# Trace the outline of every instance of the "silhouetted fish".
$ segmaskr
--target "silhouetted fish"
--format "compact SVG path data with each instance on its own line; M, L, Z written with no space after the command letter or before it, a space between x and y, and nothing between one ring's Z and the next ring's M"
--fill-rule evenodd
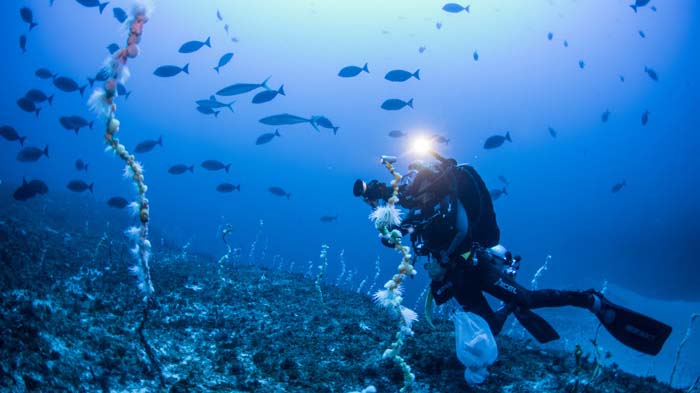
M635 3L629 6L635 11L633 12L637 13L638 8L641 7L646 6L649 2L651 0L635 0Z
M354 77L358 75L363 71L369 74L368 65L366 62L363 67L353 66L347 66L343 68L339 71L338 76L345 78Z
M117 92L118 96L123 97L126 99L128 99L128 98L132 92L131 91L127 91L126 86L119 82L117 84Z
M568 47L569 45L568 41L566 40L564 40L563 43L564 47Z
M19 151L16 157L16 160L22 162L35 162L41 158L44 154L47 158L49 157L48 152L48 146L47 144L43 150L39 148L35 147L25 147Z
M278 90L266 90L258 93L252 98L252 103L257 104L264 103L272 100L278 95L286 95L284 91L284 85L281 85Z
M405 101L398 99L387 99L381 104L381 108L385 110L389 110L393 111L395 110L399 110L407 106L413 109L413 97L407 101Z
M320 217L320 221L325 223L329 223L333 222L337 220L339 216L337 215L333 216L327 215Z
M226 173L228 173L231 165L230 163L226 165L225 165L219 161L215 160L206 160L201 163L201 166L205 169L212 171L217 171L223 169L224 169Z
M626 186L626 181L624 180L621 182L619 182L613 185L610 192L615 193L619 192L622 188Z
M210 107L197 106L196 110L203 114L207 115L211 115L213 114L215 118L219 116L217 115L221 112L219 111L217 111Z
M646 37L645 33L641 30L639 30L639 34L641 38L646 38Z
M189 75L189 64L186 64L182 67L171 65L166 65L158 67L154 72L154 75L161 77L172 77L177 75L182 72Z
M506 186L510 184L509 180L504 176L503 175L499 175L498 178L502 183L506 185Z
M70 78L66 77L54 77L53 84L59 89L65 92L79 91L82 98L87 85L80 87L77 82Z
M553 38L553 33L551 32L550 31L547 35L547 39L551 41Z
M117 7L113 8L113 15L116 20L120 23L124 23L128 18L128 13L127 15L126 11L121 8Z
M271 77L267 77L263 82L258 84L252 83L237 83L226 87L218 91L215 95L224 96L231 96L246 93L259 88L269 89L267 82Z
M484 144L484 148L487 149L493 149L499 147L506 141L512 142L512 140L509 132L508 132L504 135L506 136L500 135L494 135L488 138L487 139Z
M120 49L119 45L115 43L112 43L106 47L110 54L114 54L116 52Z
M191 41L187 42L180 47L179 49L179 53L187 54L188 53L192 53L200 49L204 46L211 48L210 37L206 37L208 38L204 41Z
M7 125L2 125L0 128L0 136L1 136L8 141L18 141L22 147L25 140L26 140L27 136L20 137L16 130L12 127Z
M435 142L443 144L449 144L449 139L441 135L435 134L431 137L430 141Z
M107 205L114 208L121 209L125 208L129 203L125 198L117 196L118 197L114 197L110 198L107 202Z
M95 121L89 122L81 116L63 116L59 118L60 124L67 130L73 130L77 134L82 127L88 126L91 130Z
M311 124L316 124L324 128L333 130L334 135L337 134L339 127L334 125L327 117L323 116L313 116L311 120Z
M393 138L399 138L407 136L407 134L400 130L393 130L389 132L388 135L389 136Z
M450 13L458 13L464 11L468 13L470 12L470 5L464 6L459 5L461 4L451 3L447 3L442 7L442 11L443 10Z
M27 40L26 34L25 36L24 34L20 36L19 41L19 46L22 51L22 53L26 53L27 49L26 50Z
M233 191L236 190L240 191L240 184L238 185L234 185L230 183L220 183L216 188L217 191L221 193L228 193Z
M232 107L236 101L233 101L228 104L221 102L217 101L215 96L213 94L209 99L205 100L197 100L195 103L200 107L206 107L214 109L223 108L225 107L230 109L231 113L234 111Z
M90 78L90 77L87 78L89 82L90 87L92 87L96 81L98 81L102 82L107 81L110 77L110 75L106 68L101 68L96 74L94 78ZM120 84L122 83L117 83Z
M72 180L67 184L67 188L72 191L75 192L83 192L87 190L89 190L91 194L92 192L93 194L93 189L94 183L88 184L82 180Z
M657 81L658 81L658 75L655 70L652 69L646 66L645 65L644 70L652 80Z
M54 75L51 71L46 68L40 68L35 71L35 75L40 78L43 79L50 79L55 77L57 75Z
M621 82L625 82L625 77L623 75L619 75L619 79Z
M104 9L109 3L109 2L100 3L98 0L76 0L78 3L88 8L99 7L99 12L101 15Z
M420 46L418 50L421 54L425 52L426 48L425 46Z
M648 123L650 111L646 110L645 110L642 115L641 118L641 124L644 126Z
M441 29L443 24L441 24L443 23L439 21L437 22L436 23L436 29L440 30Z
M611 111L607 110L601 115L601 121L605 123L606 122L608 121Z
M156 145L160 145L161 147L163 146L162 141L162 136L160 136L158 140L145 140L139 143L135 146L134 152L137 153L144 153L152 151Z
M583 60L579 60L578 64L580 69L584 69L585 65L585 62Z
M233 58L234 54L229 52L221 56L216 67L214 67L214 68L218 74L220 69L220 68L224 66L229 63L232 58Z
M54 95L48 96L43 92L41 90L35 89L30 89L25 95L25 97L36 103L41 103L45 101L48 101L49 105L51 105L54 97Z
M42 195L48 193L48 187L43 181L39 180L33 180L28 182L23 177L23 182L21 186L16 189L13 194L13 199L20 201L25 201L37 195Z
M17 105L24 111L30 113L35 113L38 118L41 108L37 107L33 101L25 97L23 97L18 100L17 101Z
M406 81L412 77L418 80L420 80L419 74L420 70L418 69L413 73L403 70L394 70L390 71L385 75L385 79L389 81L396 82L402 82Z
M475 50L473 53L473 57L474 61L478 61L479 59L479 55L477 51Z
M285 197L290 200L291 194L286 192L285 190L280 187L276 186L275 186L268 188L268 191L277 196Z
M23 7L21 8L20 9L20 15L23 21L29 24L29 30L31 31L32 29L38 25L38 24L34 22L33 18L33 14L31 10L27 7Z
M557 132L552 127L548 127L548 131L550 135L554 138L558 137L557 136Z
M266 117L258 120L263 124L274 126L286 125L290 125L304 123L309 123L318 131L319 131L316 124L312 119L308 119L286 113L282 114L279 114Z
M81 159L77 159L75 162L75 166L76 170L81 171L87 172L88 168L88 163L85 162Z
M277 130L273 133L265 133L259 136L256 141L256 145L260 145L268 143L275 137L279 137L282 135L280 135L278 130Z
M193 171L194 165L188 166L184 164L177 164L172 166L168 169L168 173L175 175L178 175L183 174L187 171L189 171L193 174Z
M503 189L492 189L489 191L491 199L494 201L495 201L501 197L503 195L508 195L506 188L506 187L501 188Z

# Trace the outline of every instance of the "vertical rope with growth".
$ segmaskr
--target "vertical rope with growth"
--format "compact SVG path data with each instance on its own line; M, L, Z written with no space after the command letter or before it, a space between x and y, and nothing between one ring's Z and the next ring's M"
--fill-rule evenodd
M144 26L149 20L150 7L145 2L133 6L130 18L124 23L128 28L128 38L125 47L114 53L107 61L102 71L108 76L103 88L99 88L94 91L89 100L89 104L94 111L106 118L105 142L108 150L113 152L126 163L124 175L133 181L137 192L137 199L131 205L138 214L139 225L131 227L125 232L135 243L134 247L130 250L137 262L129 270L138 277L138 287L144 294L145 305L137 333L151 364L158 374L160 385L165 386L162 374L153 349L147 341L143 331L149 315L149 310L155 305L154 294L154 289L150 274L149 261L151 253L151 245L148 239L149 207L149 202L146 196L147 187L144 180L143 169L141 165L119 140L116 136L120 129L120 122L116 117L116 105L114 101L117 96L117 84L125 82L129 74L126 64L128 60L137 57L139 53L139 46Z

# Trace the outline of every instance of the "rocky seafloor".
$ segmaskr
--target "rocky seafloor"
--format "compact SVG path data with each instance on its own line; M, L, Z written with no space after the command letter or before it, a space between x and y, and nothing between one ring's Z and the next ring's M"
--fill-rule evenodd
M92 230L84 222L88 210L80 209L80 201L33 200L23 204L4 198L0 214L0 390L14 392L124 392L352 392L374 385L378 392L397 392L403 384L403 371L390 360L382 360L382 352L393 342L398 320L374 304L369 297L344 288L322 284L323 302L314 284L315 278L271 268L267 265L242 265L233 258L219 265L219 256L188 253L165 242L155 248L151 266L157 303L149 310L142 331L145 305L128 267L132 264L128 242L120 229L106 232ZM437 318L434 330L421 320L414 324L415 335L408 339L401 353L417 377L411 392L671 392L678 391L653 379L629 375L613 365L598 370L588 353L577 361L573 353L542 350L530 341L504 336L499 337L499 356L484 384L470 388L463 379L464 368L455 355L453 323ZM152 350L152 359L145 350L139 331ZM74 217L82 210L85 217Z

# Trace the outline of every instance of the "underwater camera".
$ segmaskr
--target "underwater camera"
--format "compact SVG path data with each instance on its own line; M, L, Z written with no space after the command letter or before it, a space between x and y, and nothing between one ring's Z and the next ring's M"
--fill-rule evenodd
M393 189L384 183L380 182L377 180L372 180L368 183L366 183L361 179L357 179L353 186L353 195L356 197L363 197L366 201L375 202L380 199L387 200L392 196Z

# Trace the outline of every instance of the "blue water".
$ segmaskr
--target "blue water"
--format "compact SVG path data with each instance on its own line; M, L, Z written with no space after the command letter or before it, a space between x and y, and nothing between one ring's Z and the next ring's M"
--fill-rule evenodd
M163 138L163 147L137 157L144 165L153 226L164 230L173 240L216 255L223 252L217 230L227 222L236 228L233 242L247 252L263 220L262 240L268 242L267 256L278 254L300 267L317 260L322 243L330 245L329 277L338 277L340 249L357 282L373 275L376 256L382 259L381 283L391 275L400 258L380 245L364 204L350 194L355 178L391 180L377 158L383 154L398 155L400 173L415 156L409 152L412 135L440 133L450 139L449 145L436 145L441 154L475 166L490 188L500 188L499 174L509 178L508 195L494 202L504 244L524 258L520 280L527 283L548 254L554 258L539 287L575 288L602 287L604 280L639 295L669 301L700 301L697 227L700 196L698 134L700 5L695 1L652 2L634 14L627 1L471 2L471 13L444 13L441 1L214 1L200 2L171 0L158 2L152 18L145 26L140 55L128 64L132 75L126 84L131 96L117 99L121 141L131 150L140 140ZM122 177L122 162L104 151L102 122L75 135L59 126L59 116L78 115L92 119L84 96L58 91L49 80L38 79L33 72L41 66L85 84L95 74L108 54L106 46L114 41L122 46L125 37L112 13L112 6L130 7L127 1L112 1L102 15L71 0L3 2L1 6L3 67L0 123L14 126L31 147L49 145L50 157L31 164L15 161L20 144L0 140L0 181L20 185L22 178L44 180L53 194L67 193L66 184L74 178L96 183L92 198L102 202L114 196L134 197L131 185ZM220 99L225 102L235 99L234 114L224 108L217 118L198 113L194 103L235 82L259 83L269 76L271 89L283 84L287 95L258 106L250 102L254 93ZM319 133L307 124L279 127L282 137L259 147L254 142L260 134L276 130L257 121L263 117L286 112L305 117L324 115L340 128L336 135L324 128ZM21 111L15 102L32 87L56 95L53 106L43 105L39 117ZM421 79L394 84L382 78L391 69L420 70ZM163 64L189 65L190 74L158 79L152 71ZM391 112L379 108L387 98L414 99L414 108ZM513 141L495 150L483 150L485 138L510 131ZM190 54L178 54L180 44L210 37L212 45ZM198 164L209 158L232 164L230 173L204 171ZM347 79L336 76L341 67L368 63L369 72ZM407 286L407 299L414 300L428 282L421 268L418 277ZM29 32L18 11L21 6L31 7L38 26ZM166 170L177 162L195 166L194 174L171 176ZM222 181L241 185L241 191L223 195L214 189ZM213 68L225 52L234 52L233 60L217 74ZM266 189L278 185L293 195L289 200L272 195ZM90 163L88 173L76 172L73 161L80 158ZM27 54L22 54L17 42L21 33L27 36ZM410 136L397 140L386 135L397 128ZM658 83L643 72L646 65L659 73ZM338 222L321 223L321 216L338 214ZM624 180L627 184L619 193L611 193L611 186ZM646 127L639 121L645 109L651 113ZM601 123L601 114L610 109L610 121Z

